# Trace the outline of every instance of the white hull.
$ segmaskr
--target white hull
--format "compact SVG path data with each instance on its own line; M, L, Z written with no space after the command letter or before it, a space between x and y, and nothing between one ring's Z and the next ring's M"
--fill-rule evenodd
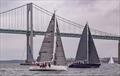
M67 66L61 66L55 65L51 65L51 67L47 67L49 66L45 67L33 66L32 66L28 69L31 71L63 71L67 70Z

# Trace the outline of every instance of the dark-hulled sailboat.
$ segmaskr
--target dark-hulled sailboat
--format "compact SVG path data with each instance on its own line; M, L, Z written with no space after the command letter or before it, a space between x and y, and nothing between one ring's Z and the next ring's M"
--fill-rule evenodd
M67 70L66 61L66 60L63 47L61 38L60 33L58 26L58 23L56 19L55 21L55 13L54 13L48 27L43 41L42 44L39 54L38 58L37 59L37 64L49 64L52 66L41 67L38 65L30 67L30 70L35 71L51 71L55 70L53 71L60 70ZM56 41L54 40L55 34L55 24L56 26ZM56 42L55 49L54 51L54 41Z
M88 25L87 23L86 26L85 26L82 34L81 37L78 48L75 60L72 64L69 65L70 68L96 68L100 66L100 61L98 56L97 51L95 47L93 39Z

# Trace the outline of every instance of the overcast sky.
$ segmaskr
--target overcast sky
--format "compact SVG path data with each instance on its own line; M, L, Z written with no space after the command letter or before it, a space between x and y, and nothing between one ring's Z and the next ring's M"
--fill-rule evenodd
M61 16L65 18L80 24L83 25L88 21L89 24L91 28L97 29L102 31L114 34L120 35L120 0L0 0L0 12L2 12L19 6L32 2L37 5L46 9L52 12L53 12L55 8L57 11L57 15ZM0 59L25 59L26 49L26 43L25 45L26 40L26 36L22 35L20 35L0 34ZM109 56L117 57L118 49L118 41L106 40L95 40L95 44L99 55L101 57L111 57ZM77 49L78 43L79 43L79 39L73 38L62 38L63 43L66 57L75 57ZM38 55L39 50L43 39L44 38L40 36L36 36L35 38L34 36L34 57L35 59Z

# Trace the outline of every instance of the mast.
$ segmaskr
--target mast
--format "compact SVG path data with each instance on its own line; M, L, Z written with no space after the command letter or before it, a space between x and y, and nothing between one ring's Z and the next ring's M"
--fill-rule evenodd
M52 53L53 56L52 61L54 64L55 54L55 49L54 47L53 50L53 55ZM54 32L54 45L53 45L55 48L56 43L55 45L56 40L55 35L56 29ZM55 20L54 21L55 23L54 28L56 28L56 17L54 18ZM56 12L56 10L54 10L54 15Z
M89 38L88 27L88 21L86 24L87 31L87 35L86 33L87 37L86 35L87 39L87 57L86 62L89 63L88 60L89 62L89 47L88 44L89 40L88 36Z

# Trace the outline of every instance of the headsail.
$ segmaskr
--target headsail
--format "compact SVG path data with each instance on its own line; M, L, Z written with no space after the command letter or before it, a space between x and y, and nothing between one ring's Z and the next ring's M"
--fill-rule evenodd
M54 43L54 33L55 29L54 31L55 25L55 14L53 14L53 15L50 22L48 27L43 41L42 44L39 54L38 58L37 59L38 62L49 61L51 61L53 57L53 53Z
M96 63L100 63L100 62L97 52L93 39L88 25L87 24L88 28L88 47L89 53L88 51L89 59L89 63L92 64Z
M56 22L56 43L55 54L54 65L66 65L66 58L64 52L64 50L61 38L59 29L57 19Z

